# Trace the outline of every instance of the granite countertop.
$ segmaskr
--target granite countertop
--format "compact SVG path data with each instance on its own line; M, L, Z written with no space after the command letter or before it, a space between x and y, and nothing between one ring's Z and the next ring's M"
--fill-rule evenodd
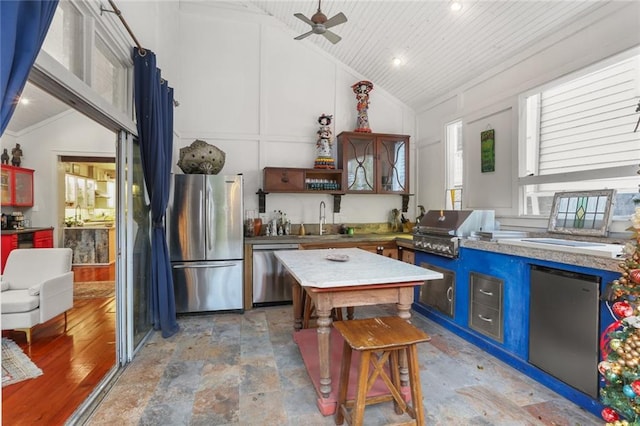
M461 239L461 247L481 250L510 255L549 261L603 270L613 271L617 272L620 271L620 263L624 261L619 258L609 258L600 256L576 253L577 254L554 250L529 247L523 247L507 244L503 244L493 241L486 241L466 239Z
M32 233L37 231L48 230L53 230L53 227L28 227L30 228L18 229L12 229L2 230L1 233L3 235L12 235L17 234Z
M319 288L356 286L363 285L408 282L429 280L443 278L441 273L382 256L358 248L346 248L342 249L296 250L281 250L273 253L302 286L315 287ZM346 255L349 259L345 261L337 261L329 260L327 256L338 258Z

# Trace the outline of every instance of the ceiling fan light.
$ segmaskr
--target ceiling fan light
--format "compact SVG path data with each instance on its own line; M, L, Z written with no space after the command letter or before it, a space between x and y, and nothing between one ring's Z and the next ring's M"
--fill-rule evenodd
M450 9L455 12L457 12L461 10L462 8L462 3L458 1L454 0L453 0L450 5Z

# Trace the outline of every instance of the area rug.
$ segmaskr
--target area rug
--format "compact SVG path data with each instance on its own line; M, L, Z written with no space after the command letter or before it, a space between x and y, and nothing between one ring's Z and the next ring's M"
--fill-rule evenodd
M43 374L42 370L36 366L15 342L7 338L2 338L2 346L1 350L2 362L2 387L20 382L29 379L37 377Z
M115 293L115 281L96 281L92 282L74 282L74 299L82 299L103 298L114 297Z

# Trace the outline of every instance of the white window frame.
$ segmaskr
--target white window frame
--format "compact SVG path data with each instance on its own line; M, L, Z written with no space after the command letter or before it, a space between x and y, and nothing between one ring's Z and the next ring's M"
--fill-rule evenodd
M464 142L462 128L463 124L462 119L456 119L445 124L444 130L445 138L445 209L451 209L458 210L462 208L462 196L464 184ZM459 178L458 180L456 174L457 164L459 167ZM457 137L453 137L453 132L457 132ZM454 127L460 128L454 131Z
M82 24L83 40L76 53L82 65L79 76L73 73L90 88L92 88L93 73L92 68L96 48L95 43L98 38L108 50L110 54L108 59L115 65L121 66L124 70L119 87L114 87L112 91L122 97L123 101L121 105L112 105L120 111L129 117L133 117L133 99L132 95L133 79L133 61L131 57L131 43L120 22L116 21L117 18L115 14L104 12L100 3L90 1L66 0L64 4L72 8L82 16ZM48 55L46 51L42 51L41 55ZM112 100L107 100L110 104Z

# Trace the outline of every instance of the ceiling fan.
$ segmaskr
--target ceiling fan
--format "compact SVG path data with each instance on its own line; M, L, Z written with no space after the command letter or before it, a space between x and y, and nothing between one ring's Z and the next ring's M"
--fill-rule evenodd
M318 8L316 13L309 19L301 13L296 13L293 15L308 24L312 27L311 31L294 38L296 40L300 40L307 37L312 34L321 34L332 43L336 45L342 38L328 29L348 21L346 16L341 12L329 19L322 13L320 5L321 0L318 0Z

